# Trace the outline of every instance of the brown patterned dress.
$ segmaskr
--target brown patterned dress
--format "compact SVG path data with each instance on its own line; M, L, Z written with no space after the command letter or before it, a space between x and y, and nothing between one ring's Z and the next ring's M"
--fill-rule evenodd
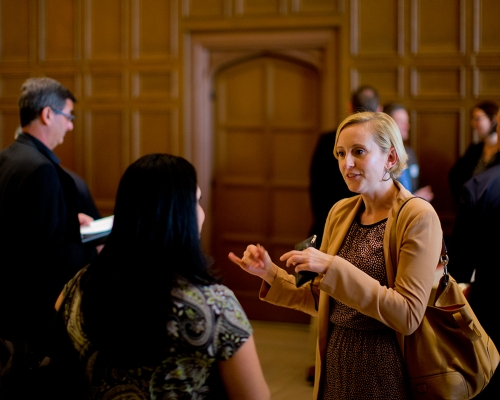
M405 368L396 336L394 331L382 323L355 310L331 297L330 308L329 341L327 345L321 389L319 398L327 400L334 399L382 399L409 399ZM388 286L383 249L383 239L387 218L372 225L361 225L358 221L354 221L337 255L347 260L384 285Z

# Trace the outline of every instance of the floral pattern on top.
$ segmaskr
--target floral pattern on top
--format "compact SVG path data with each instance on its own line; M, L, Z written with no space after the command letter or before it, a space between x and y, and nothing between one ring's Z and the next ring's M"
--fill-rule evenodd
M217 284L205 286L198 286L178 277L177 286L172 290L173 306L166 325L166 332L174 344L167 349L158 349L164 356L162 361L157 365L147 365L131 369L121 369L105 363L89 341L85 333L83 319L80 309L82 292L78 281L72 288L64 304L64 314L67 330L74 346L84 364L88 380L91 384L91 399L116 400L120 399L135 400L181 400L224 399L226 397L218 372L217 361L231 358L252 333L252 326L233 292L224 285ZM71 285L71 281L64 289L65 294ZM80 280L81 273L74 278Z

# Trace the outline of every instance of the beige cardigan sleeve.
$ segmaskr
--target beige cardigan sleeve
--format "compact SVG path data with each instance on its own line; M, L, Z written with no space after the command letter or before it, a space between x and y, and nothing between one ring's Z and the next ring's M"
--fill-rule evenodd
M389 215L384 236L384 253L390 287L383 286L376 280L343 258L336 256L325 274L316 278L313 288L320 298L319 315L328 318L328 302L325 297L332 297L368 316L373 317L403 335L409 335L417 329L423 317L432 288L441 250L442 234L440 220L431 204L421 199L411 201L404 208L398 220L396 232L397 275L393 286L394 277L389 245L390 231L397 212L406 199L413 196L396 181L395 183L401 190ZM271 287L263 281L259 297L263 300L270 303L302 311L312 315L317 315L309 284L299 288L295 288L295 277L280 268ZM337 202L331 210L326 224L321 251L335 256L362 204L360 195Z
M296 288L295 279L294 275L288 274L284 269L280 268L271 286L263 281L260 291L259 296L260 299L275 305L283 306L289 308L304 312L315 317L318 314L315 306L314 298L311 292L310 284L308 283L299 288ZM316 278L313 285L313 289L317 299L319 296L319 279Z
M322 291L334 298L366 315L375 318L403 335L408 335L414 332L421 323L432 288L436 269L439 259L441 247L442 232L439 218L431 205L423 200L412 200L403 210L398 220L396 232L396 252L398 256L397 273L394 288L383 286L377 281L346 260L336 256L323 278L319 286ZM389 245L390 230L396 214L404 199L398 199L397 206L395 206L388 220L384 237L384 252L388 271L392 268Z

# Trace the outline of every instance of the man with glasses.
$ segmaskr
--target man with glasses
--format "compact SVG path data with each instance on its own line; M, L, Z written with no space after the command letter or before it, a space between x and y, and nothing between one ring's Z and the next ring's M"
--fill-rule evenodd
M62 143L67 132L73 129L73 104L77 101L72 93L58 82L50 78L30 78L24 84L18 101L22 131L11 145L0 152L0 338L12 345L35 346L49 326L54 315L54 304L65 283L80 269L95 258L100 248L85 247L81 242L80 225L93 219L84 215L79 219L77 208L77 191L74 180L59 164L59 160L53 152L54 148ZM0 366L6 361L0 359Z

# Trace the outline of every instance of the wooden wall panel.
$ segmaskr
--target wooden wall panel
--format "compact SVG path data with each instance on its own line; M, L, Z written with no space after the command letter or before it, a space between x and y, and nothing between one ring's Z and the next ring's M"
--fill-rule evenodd
M404 95L404 67L390 66L388 65L384 67L376 67L372 66L368 67L363 66L361 67L351 69L350 73L351 83L351 91L362 85L368 84L376 87L384 102L388 99L400 97Z
M29 0L2 0L0 3L0 27L1 31L0 58L1 62L18 61L27 61L29 57L30 47L30 25ZM15 33L17 40L9 40L10 36Z
M500 98L500 65L498 66L479 67L474 70L474 93L475 97L488 98Z
M183 16L197 18L201 17L206 18L222 17L226 12L224 11L231 8L230 0L182 0L182 12Z
M76 41L75 34L75 28L77 24L74 1L60 0L40 0L38 3L40 8L39 13L39 39L40 43L39 48L39 57L41 61L58 62L72 62L75 58L76 50L75 45Z
M304 131L285 130L282 132L277 132L273 135L272 150L275 155L270 161L272 168L273 179L278 185L290 182L295 185L300 181L303 188L309 186L309 172L310 162L316 142L315 132L313 129Z
M86 133L86 145L88 148L86 178L97 201L114 199L115 198L119 180L124 170L129 162L124 157L124 142L129 138L123 137L124 127L124 119L122 110L118 108L110 109L98 109L86 112L86 123L84 128Z
M284 4L283 0L234 0L235 4L235 15L239 14L249 16L256 16L275 15L279 14L281 6Z
M412 25L412 51L420 56L425 55L459 55L465 51L465 26L460 23L465 20L465 0L446 1L424 0L412 0L412 13L411 17Z
M17 105L17 101L20 93L23 82L30 77L28 72L4 72L0 74L0 98L10 104Z
M132 39L133 49L132 54L134 59L147 60L159 60L169 58L171 50L171 40L172 36L176 37L176 33L172 32L171 27L176 25L172 19L176 15L171 15L171 6L172 2L161 0L133 0L132 17Z
M85 97L89 100L120 100L122 97L127 98L127 84L126 75L122 74L122 71L114 71L109 68L99 71L93 71L90 73L85 75L85 81L84 89Z
M2 107L0 111L0 127L1 131L0 140L0 148L4 148L11 144L14 140L16 130L19 126L19 112L17 108L10 108Z
M307 191L301 190L292 190L288 188L286 189L274 191L270 206L273 210L270 232L273 237L280 238L287 238L291 236L306 238L312 224L312 219L309 212L310 204ZM296 217L290 219L290 214ZM279 260L279 258L274 260Z
M288 127L293 126L295 127L300 126L306 129L313 129L318 126L319 114L319 109L318 98L315 97L319 90L318 84L319 80L317 71L305 66L300 69L296 66L292 69L289 62L276 63L276 68L273 79L275 87L280 90L273 89L272 112L275 126ZM301 70L301 74L297 74L297 68Z
M243 188L241 184L232 185L226 182L226 196L219 198L221 209L231 210L236 205L245 204L245 212L235 213L221 213L221 222L226 226L229 233L226 238L230 240L230 232L238 232L247 236L247 240L259 240L261 231L264 231L268 223L262 209L268 209L269 203L267 196L260 191L258 187L252 188L251 182L245 182ZM244 239L239 236L239 240Z
M500 1L496 0L474 0L474 43L474 51L482 55L490 53L499 53L500 51L499 29Z
M431 184L436 198L431 202L435 208L441 212L441 221L445 230L451 229L450 222L453 218L454 206L447 180L447 176L460 151L460 142L465 133L462 128L463 110L440 107L418 108L412 119L412 131L416 136L416 151L420 164L420 181L422 185Z
M159 101L160 99L165 100L176 98L179 96L178 79L178 74L173 71L155 70L137 71L133 73L132 78L131 96L141 100L148 100Z
M375 55L380 56L397 55L399 48L399 41L405 40L403 36L399 35L399 20L402 15L399 8L400 2L397 0L379 0L375 2L356 0L352 0L351 29L351 54L363 56ZM373 23L374 19L375 14L377 23Z
M137 110L133 114L133 136L132 153L134 159L146 154L153 153L172 153L171 138L179 134L175 130L177 117L168 110L160 108L154 109L149 108Z
M411 74L412 80L412 86L411 95L416 98L439 99L450 99L454 100L458 98L464 98L466 93L465 84L465 73L464 68L458 67L426 67L412 68Z
M250 68L251 65L244 64L233 70L226 78L224 82L225 88L220 88L219 93L224 96L228 106L226 111L227 115L221 117L229 124L257 125L263 123L265 118L265 89L257 82L263 82L263 77L265 73L264 68ZM249 81L258 83L250 87L244 82ZM245 103L246 107L240 105Z
M336 14L343 10L343 6L344 0L292 0L292 11L305 14L314 13L328 14L329 13Z
M124 22L124 12L123 5L127 3L118 0L85 0L84 17L85 41L84 39L85 58L92 61L112 61L119 62L126 54L126 44L124 44L124 39L126 42L127 26Z
M219 139L218 147L222 149L240 149L240 151L221 151L221 154L225 154L225 158L221 160L231 179L237 180L242 176L246 176L253 175L257 180L261 180L265 178L266 164L254 161L259 158L265 141L263 130L235 129L227 128L222 130Z

